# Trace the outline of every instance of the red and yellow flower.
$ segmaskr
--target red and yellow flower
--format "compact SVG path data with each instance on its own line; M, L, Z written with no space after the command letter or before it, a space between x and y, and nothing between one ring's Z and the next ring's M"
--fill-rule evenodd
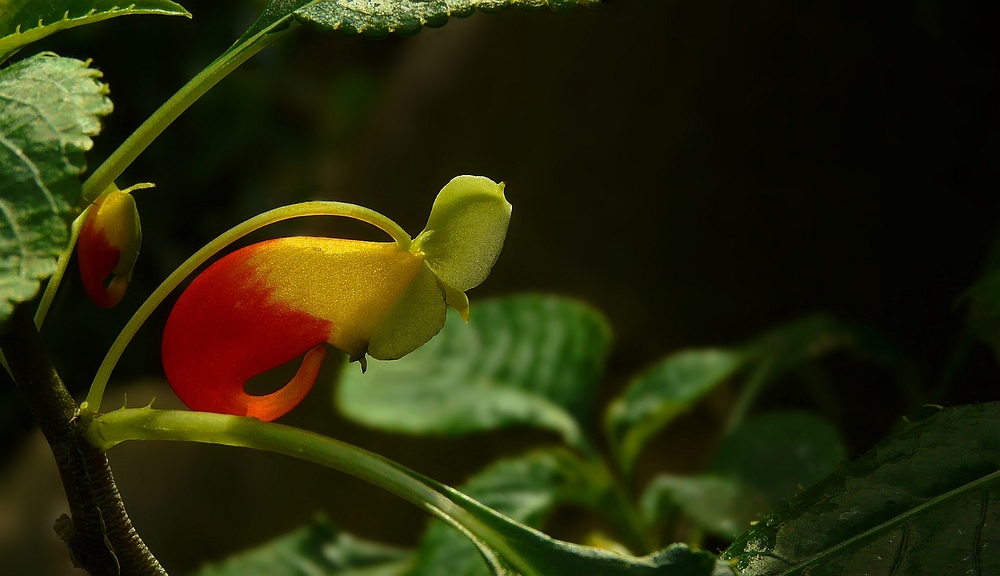
M367 242L334 238L294 237L264 241L236 251L215 262L192 282L173 307L164 331L162 345L163 364L169 382L182 401L192 409L257 417L262 420L274 420L298 405L312 387L326 353L324 343L340 349L365 366L366 354L380 360L397 359L421 346L443 327L448 304L468 314L468 302L464 292L483 281L500 253L509 221L510 207L503 194L503 186L481 177L463 176L452 180L437 197L426 229L406 247L394 242ZM248 379L305 355L296 376L280 390L267 395L252 395L243 390Z

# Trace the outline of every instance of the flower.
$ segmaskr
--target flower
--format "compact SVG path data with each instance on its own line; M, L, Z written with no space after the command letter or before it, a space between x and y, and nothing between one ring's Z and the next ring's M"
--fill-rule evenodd
M333 345L366 367L366 354L380 360L398 359L419 347L440 331L446 317L446 305L451 305L467 316L469 304L464 292L483 281L499 255L509 222L510 207L503 194L504 185L482 177L462 176L453 179L437 196L426 230L407 246L394 242L367 242L334 238L292 237L269 240L242 248L215 262L191 283L172 309L163 334L162 355L164 369L171 386L186 405L195 410L250 416L270 422L294 408L312 388L326 353L324 344ZM289 384L268 395L251 395L243 389L248 379L304 355L300 368Z

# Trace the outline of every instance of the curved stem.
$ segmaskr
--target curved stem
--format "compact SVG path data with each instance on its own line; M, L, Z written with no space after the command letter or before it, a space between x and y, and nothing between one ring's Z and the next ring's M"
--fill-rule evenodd
M67 268L80 232L84 220L90 208L89 205L72 223L69 242L67 247L60 255L57 261L57 266L55 271L51 276L40 300L34 316L35 329L40 330L46 316ZM12 378L13 376L5 355L0 350L0 364Z
M157 306L191 273L215 254L236 240L271 223L304 216L340 216L352 218L374 225L389 234L402 250L410 249L411 239L401 227L386 216L367 208L352 204L329 201L316 201L296 204L279 208L263 213L232 228L218 237L186 260L150 295L125 326L110 348L97 372L86 400L81 406L81 410L98 411L111 373L128 343Z
M84 221L90 209L90 205L72 222L69 243L58 259L56 269L50 278L40 301L34 317L35 328L40 330L50 307L55 297L64 275L76 244Z
M244 43L230 48L186 84L161 106L109 157L99 166L83 184L83 198L89 202L93 202L173 121L204 94L240 65L272 42L296 26L285 22L287 29L280 31L273 31L274 26L264 29Z
M143 440L190 441L256 449L286 455L345 472L389 491L482 541L513 563L526 576L537 576L537 570L521 556L507 538L463 506L471 506L481 513L498 514L457 491L420 475L383 457L346 443L311 432L280 424L262 422L254 418L199 412L159 410L147 407L116 410L95 418L85 433L85 438L100 450L106 450L124 441ZM488 559L499 562L488 549L481 549Z
M742 424L760 393L771 376L771 369L775 361L774 356L763 359L747 380L727 421L724 433L728 435Z

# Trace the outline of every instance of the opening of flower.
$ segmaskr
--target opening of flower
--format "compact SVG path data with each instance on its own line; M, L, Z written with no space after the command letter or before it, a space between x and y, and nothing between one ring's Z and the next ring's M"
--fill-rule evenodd
M483 281L495 262L502 247L510 217L510 206L503 195L503 186L483 177L461 176L452 180L439 194L424 232L407 249L394 242L367 242L334 238L294 237L264 241L235 251L214 263L193 281L176 303L168 319L162 341L163 366L169 382L184 403L195 410L250 416L269 421L286 414L304 398L314 383L329 344L347 353L352 361L365 361L366 354L381 360L396 359L416 349L440 331L446 316L446 304L468 314L468 301L463 292ZM268 395L251 395L244 390L247 380L305 354L301 366L289 384Z
M122 191L113 185L95 201L82 225L77 245L79 266L83 284L90 298L101 308L111 308L119 302L126 292L141 244L141 228L136 204L130 192L135 189L152 187L152 184L140 184Z

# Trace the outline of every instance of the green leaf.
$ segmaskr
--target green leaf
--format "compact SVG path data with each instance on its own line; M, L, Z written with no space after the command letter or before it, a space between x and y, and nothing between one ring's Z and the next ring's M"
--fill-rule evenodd
M345 415L361 423L386 430L416 434L437 434L454 435L514 425L538 426L559 432L571 445L586 446L580 423L589 415L610 342L610 330L600 313L573 300L541 296L521 296L483 302L473 308L468 325L452 310L440 334L418 350L401 359L387 362L371 361L365 375L348 366L337 389L337 403Z
M767 504L760 496L746 490L733 479L708 475L694 476L684 476L668 474L660 474L650 482L642 496L641 503L642 514L649 526L668 521L680 511L696 525L707 532L730 540L747 528L747 521L753 520L760 511L768 509Z
M475 544L495 575L550 576L578 576L582 574L610 576L733 576L726 564L717 564L714 556L708 552L691 550L683 544L676 544L644 557L631 557L616 552L559 541L511 519L465 495L384 458L339 441L285 425L262 422L258 419L202 412L158 410L148 407L116 410L97 417L85 430L85 438L102 451L128 440L158 440L193 441L258 449L306 460L352 474L398 495L448 523ZM538 507L523 503L524 510Z
M731 539L743 532L750 524L834 471L847 454L835 428L816 416L804 412L766 413L747 421L724 440L705 474L697 477L662 475L652 481L642 496L642 509L649 524L664 518L676 506L706 531Z
M947 408L926 419L905 424L856 461L851 462L745 533L723 554L744 575L859 576L869 574L929 575L952 574L991 574L1000 566L1000 402Z
M88 67L86 62L44 53L13 64L0 72L0 181L4 182L0 194L0 322L6 320L16 303L34 298L42 281L55 271L57 256L66 249L69 235L68 225L81 201L81 186L78 177L86 168L84 153L92 147L91 137L100 131L99 117L111 113L112 106L106 85L100 82L101 73Z
M721 349L684 350L667 357L630 383L623 394L610 404L605 414L605 429L611 446L617 457L622 470L631 471L638 456L648 441L675 418L691 408L703 395L732 376L745 363L746 355L741 352Z
M498 461L472 478L460 491L514 520L538 529L557 506L573 504L587 508L601 509L612 486L607 474L601 467L589 464L563 449L540 449L515 458ZM489 569L476 547L460 533L441 521L433 521L420 546L413 569L407 576L430 576L439 575L458 576L489 575Z
M424 26L436 27L444 25L450 17L466 17L472 15L477 9L493 13L511 9L518 9L528 11L549 8L555 11L568 11L579 5L590 6L599 4L601 0L398 0L391 2L373 2L365 0L272 0L247 35L253 34L283 20L290 23L292 18L301 23L307 23L325 32L336 30L347 36L361 35L371 38L382 38L392 33L403 34L415 34Z
M466 291L478 285L486 278L497 259L503 246L510 220L511 208L504 195L504 183L498 184L485 177L459 176L450 181L440 192L435 200L425 229L414 240L412 250L424 252L426 264L444 284L461 291Z
M6 0L0 8L0 63L22 47L43 38L60 30L97 22L118 16L134 14L151 14L191 16L182 6L169 0L130 0L124 3L119 0L62 0L41 2L36 0Z
M412 561L412 552L362 540L335 528L322 518L317 518L313 523L258 547L237 554L219 563L204 565L194 576L398 576L409 567Z

